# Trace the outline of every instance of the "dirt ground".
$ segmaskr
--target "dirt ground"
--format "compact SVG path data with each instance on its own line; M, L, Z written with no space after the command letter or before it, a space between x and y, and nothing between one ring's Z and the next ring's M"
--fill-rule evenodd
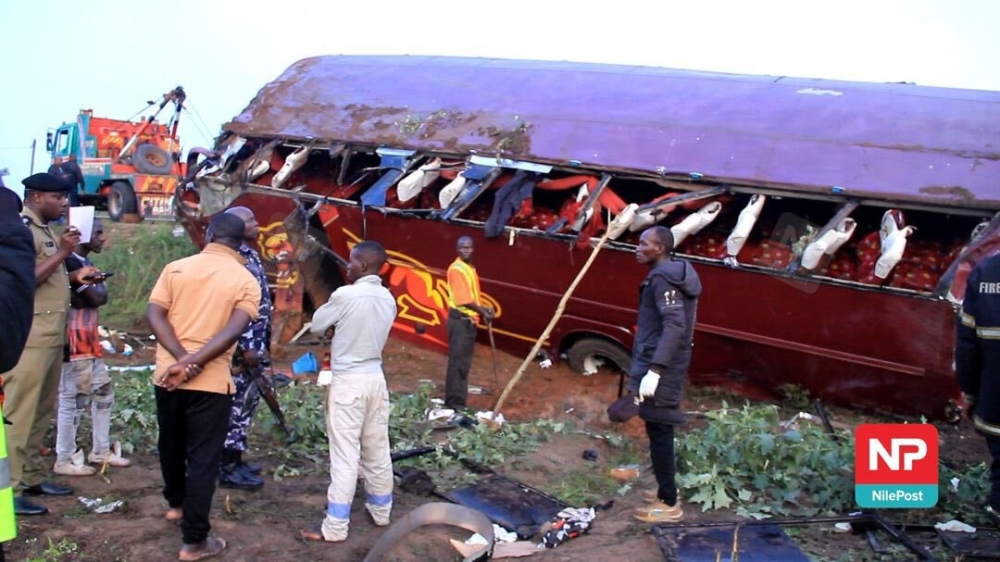
M43 499L53 513L19 520L20 537L6 547L8 560L34 560L143 561L175 560L180 543L180 528L162 519L166 506L160 494L160 473L155 455L133 455L134 467L113 470L109 483L98 477L56 479L76 487L76 496ZM218 489L212 512L213 534L226 538L230 544L221 560L244 561L361 560L385 529L374 527L359 498L355 499L349 539L341 544L303 543L296 532L322 520L328 478L321 469L315 474L276 482L269 477L276 461L258 448L248 457L265 465L266 486L259 493ZM606 421L605 406L617 396L616 376L604 372L588 377L572 373L564 363L545 370L532 364L509 399L503 413L511 420L523 420L536 417L571 419L595 432L619 431L641 438L645 433L637 419L623 426ZM649 526L630 520L631 511L642 504L638 490L652 487L652 476L645 472L631 493L615 498L612 508L600 512L590 533L551 550L542 550L530 559L551 561L612 560L643 562L665 560L649 532ZM581 456L585 449L595 449L600 457L593 470L607 470L602 461L608 457L603 442L581 435L558 436L538 449L528 460L506 474L539 488L566 467L589 466ZM385 369L391 392L407 392L416 389L422 379L435 382L437 395L442 394L446 357L392 340L387 348ZM435 527L416 533L384 559L409 562L461 560L445 538L468 538L464 531ZM838 560L846 550L868 551L863 536L837 535L827 526L812 532L809 543L817 560ZM986 460L985 445L965 427L944 432L943 454L961 461ZM479 345L470 381L474 385L496 389L489 347ZM84 510L75 497L125 499L125 511L99 515ZM394 521L431 498L396 491L393 515ZM505 384L518 368L522 359L500 353L499 360L500 385ZM729 511L702 513L697 506L686 508L687 521L715 521L734 517ZM491 409L499 392L492 396L470 395L470 407ZM76 544L76 552L49 554L62 540L64 545ZM690 409L715 407L709 402L689 404ZM833 419L843 419L841 413L833 409Z

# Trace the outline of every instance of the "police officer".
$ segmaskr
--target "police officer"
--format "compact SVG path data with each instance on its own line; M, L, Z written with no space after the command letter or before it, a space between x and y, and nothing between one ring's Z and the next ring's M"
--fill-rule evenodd
M979 262L969 275L960 320L957 327L956 370L959 385L964 395L966 408L977 432L984 436L993 459L990 472L991 490L986 509L988 515L994 523L1000 525L1000 255L995 255Z
M25 348L16 366L4 376L6 406L4 414L11 423L7 428L12 488L21 495L14 499L15 512L19 515L40 515L48 512L46 507L33 503L22 496L67 495L73 492L71 488L44 481L40 448L54 410L60 376L67 326L67 315L70 298L70 279L63 262L80 242L80 233L70 226L58 237L47 226L64 215L68 206L68 184L58 177L47 173L39 173L24 179L25 194L23 220L33 236L35 255L34 273L36 282L33 318ZM98 273L94 267L86 267L72 273L72 281L83 283L86 276Z

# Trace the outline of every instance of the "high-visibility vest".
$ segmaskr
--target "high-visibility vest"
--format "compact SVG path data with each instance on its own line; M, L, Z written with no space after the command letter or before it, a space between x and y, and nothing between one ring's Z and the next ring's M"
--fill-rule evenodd
M2 412L2 407L0 407L0 543L12 540L17 537L17 527L15 518L13 490L11 486L11 475L10 460L7 454L6 441L6 429Z

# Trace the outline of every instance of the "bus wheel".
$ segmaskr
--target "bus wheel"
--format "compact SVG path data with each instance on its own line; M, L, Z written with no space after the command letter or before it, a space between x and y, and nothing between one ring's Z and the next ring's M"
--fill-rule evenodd
M588 376L597 372L601 367L627 374L631 359L628 351L618 344L608 340L593 338L584 338L573 344L567 352L568 361L573 370Z
M137 198L133 189L128 183L122 181L118 181L113 183L107 196L107 210L112 221L120 222L125 214L134 214L138 212Z

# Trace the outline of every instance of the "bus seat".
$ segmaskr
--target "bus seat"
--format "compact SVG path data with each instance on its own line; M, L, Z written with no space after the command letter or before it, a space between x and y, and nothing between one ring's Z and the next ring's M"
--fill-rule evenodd
M466 178L461 172L438 193L438 197L439 203L442 209L448 208L451 203L460 192L461 194L466 182Z
M407 202L414 198L425 188L432 184L440 175L440 169L442 165L442 161L440 157L436 157L409 174L398 183L396 192L399 202Z
M302 146L290 154L285 160L281 168L272 179L272 187L279 188L288 180L292 173L301 168L307 162L310 150L307 146Z
M739 214L736 225L732 232L727 239L726 243L728 255L735 259L743 247L747 239L763 208L766 198L763 194L753 194L747 205Z
M892 270L901 259L907 245L907 238L917 229L913 226L904 226L905 222L900 211L889 210L883 215L882 226L879 232L881 243L881 252L875 264L875 276L883 280L887 278Z
M696 212L690 214L670 229L674 237L674 248L680 246L687 237L698 232L713 221L721 211L722 207L721 203L713 201L704 206Z
M857 226L856 220L849 218L845 218L840 223L807 246L803 253L801 260L802 267L808 270L813 270L820 264L820 260L824 255L833 256L839 249L853 234Z

